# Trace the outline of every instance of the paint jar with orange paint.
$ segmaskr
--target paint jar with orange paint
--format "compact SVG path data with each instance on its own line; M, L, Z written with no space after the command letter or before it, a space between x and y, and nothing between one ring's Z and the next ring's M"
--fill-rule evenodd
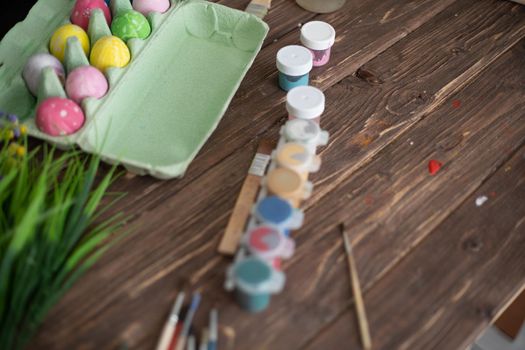
M284 143L274 152L273 156L278 166L294 170L298 173L305 179L307 179L310 172L316 172L319 170L321 163L320 157L314 154L303 145L299 143Z
M296 208L298 208L303 200L309 198L313 189L313 185L297 172L291 169L279 167L269 171L266 177L263 181L263 183L269 195L275 195L287 200Z
M312 86L302 86L291 89L287 94L286 107L289 114L289 119L292 120L297 118L311 120L319 124L320 122L320 118L325 108L325 97L323 92L319 89Z

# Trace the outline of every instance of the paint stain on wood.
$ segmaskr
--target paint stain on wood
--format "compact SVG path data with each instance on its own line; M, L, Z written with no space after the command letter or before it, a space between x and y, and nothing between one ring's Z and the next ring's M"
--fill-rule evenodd
M461 106L461 101L456 99L457 100L453 100L452 103L452 107L456 109L460 108Z
M428 170L431 176L435 175L440 170L443 164L443 163L437 160L433 159L429 161L428 166Z

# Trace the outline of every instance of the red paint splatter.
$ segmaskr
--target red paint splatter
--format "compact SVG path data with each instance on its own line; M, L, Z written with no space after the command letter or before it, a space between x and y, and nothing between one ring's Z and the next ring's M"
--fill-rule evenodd
M492 191L492 193L491 191L489 195L494 198L497 194L495 191Z
M364 203L369 206L373 204L374 203L374 199L372 195L367 195L364 199Z
M452 103L452 107L458 109L456 108L460 108L461 104L461 101L459 100L453 100Z
M439 161L433 159L429 161L428 166L428 170L431 175L434 175L439 171L443 164Z

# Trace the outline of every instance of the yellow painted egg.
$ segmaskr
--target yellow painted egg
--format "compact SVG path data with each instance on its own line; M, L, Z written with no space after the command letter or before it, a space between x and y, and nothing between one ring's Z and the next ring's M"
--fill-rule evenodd
M67 24L60 27L55 31L50 40L49 47L51 54L58 58L60 61L64 62L65 50L68 37L77 37L80 43L85 54L88 55L90 48L90 44L88 36L84 30L79 26L72 24Z
M121 39L114 36L105 36L98 40L93 47L91 53L90 60L90 64L103 71L110 67L116 67L120 68L126 66L129 62L131 58L131 55L129 50L125 43Z

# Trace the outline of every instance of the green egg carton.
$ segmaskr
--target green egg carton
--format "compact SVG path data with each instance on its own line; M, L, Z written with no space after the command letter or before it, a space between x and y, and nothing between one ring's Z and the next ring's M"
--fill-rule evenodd
M52 137L40 132L36 126L34 119L37 100L26 87L22 77L23 65L32 54L48 51L48 43L53 32L63 24L68 23L75 0L39 0L30 11L26 19L15 26L0 43L0 108L17 115L27 123L29 134L63 148L77 146L84 151L100 155L105 162L121 164L134 173L168 179L182 176L191 162L219 123L236 91L259 51L269 27L256 16L221 5L200 0L173 1L170 9L165 14L153 13L147 16L153 30L147 39L131 39L127 43L132 56L131 62L124 68L109 68L105 73L110 85L108 93L101 99L86 98L82 104L86 119L84 126L76 133L68 136ZM63 94L57 77L47 72L42 75L40 87L55 97ZM102 33L90 33L92 38Z

